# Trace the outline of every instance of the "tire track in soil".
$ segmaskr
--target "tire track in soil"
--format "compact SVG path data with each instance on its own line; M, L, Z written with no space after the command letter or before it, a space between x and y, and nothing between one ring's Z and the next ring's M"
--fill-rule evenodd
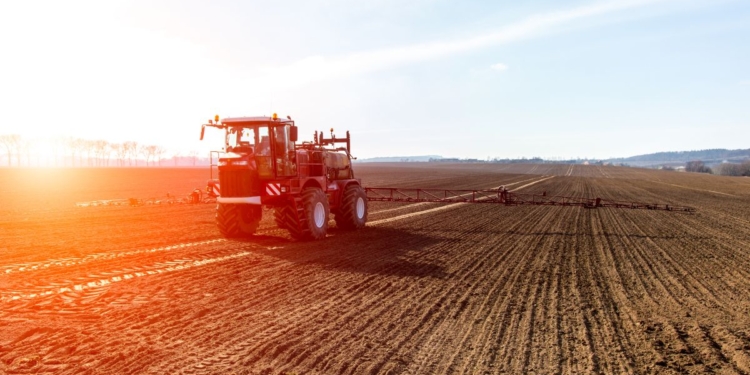
M148 266L132 268L131 271L122 271L102 272L108 277L102 278L94 276L78 279L79 284L67 284L61 283L54 285L42 285L30 290L16 290L0 295L0 303L20 300L27 301L33 299L51 297L59 295L65 300L82 297L82 292L90 290L96 290L100 293L104 292L103 288L115 283L135 278L162 274L166 272L173 272L246 256L252 254L246 251L208 258L194 259L179 259L158 263Z
M0 274L8 274L22 272L27 272L47 269L53 267L68 267L75 266L94 261L107 260L129 256L165 251L175 250L225 241L223 238L185 243L181 243L164 246L154 247L146 249L89 254L82 257L72 257L53 259L42 261L21 263L4 265L0 265Z

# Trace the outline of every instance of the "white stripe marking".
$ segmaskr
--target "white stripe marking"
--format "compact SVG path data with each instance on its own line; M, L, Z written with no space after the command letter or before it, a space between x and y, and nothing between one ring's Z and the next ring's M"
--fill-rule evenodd
M266 187L266 192L270 195L280 195L280 184L276 184L269 183Z

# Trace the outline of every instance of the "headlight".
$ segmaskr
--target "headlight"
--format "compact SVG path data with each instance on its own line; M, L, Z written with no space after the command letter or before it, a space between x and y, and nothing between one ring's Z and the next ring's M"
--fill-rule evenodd
M233 160L232 165L244 166L246 166L248 165L248 161L246 160L239 160L238 161L234 161Z
M229 164L228 161L224 160L220 160L218 163L218 166L225 166Z

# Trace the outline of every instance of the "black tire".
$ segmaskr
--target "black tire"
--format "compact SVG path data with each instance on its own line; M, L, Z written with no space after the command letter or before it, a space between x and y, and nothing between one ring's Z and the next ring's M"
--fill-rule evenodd
M300 240L317 240L325 238L327 233L329 216L330 214L329 203L326 196L320 188L308 188L302 191L301 202L301 208L299 215L301 218L299 225L292 225L287 219L286 223L289 223L287 228L293 238Z
M274 219L279 229L288 229L297 227L297 216L296 211L294 207L293 202L291 202L282 206L275 207L274 212Z
M222 204L217 204L216 218L217 226L221 234L226 238L235 238L248 237L253 235L257 229L262 216L261 206L252 205Z
M338 211L335 216L335 220L338 228L349 230L355 230L365 227L368 213L368 207L366 194L363 188L358 185L349 185L344 192Z

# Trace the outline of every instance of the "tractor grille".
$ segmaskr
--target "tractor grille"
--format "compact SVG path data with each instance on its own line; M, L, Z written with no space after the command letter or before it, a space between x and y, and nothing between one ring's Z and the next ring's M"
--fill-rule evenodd
M241 197L256 196L260 195L256 185L257 185L257 178L253 178L250 170L222 170L219 174L221 197Z

